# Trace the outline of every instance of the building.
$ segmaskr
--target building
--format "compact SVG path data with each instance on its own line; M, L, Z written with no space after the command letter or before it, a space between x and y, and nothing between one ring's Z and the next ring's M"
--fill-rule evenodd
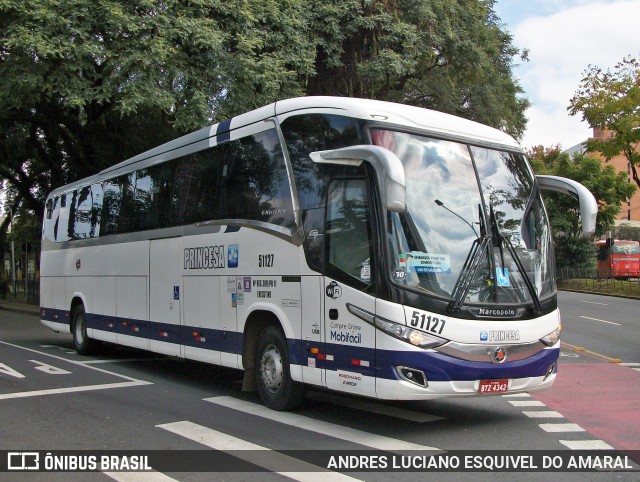
M626 224L640 227L640 188L635 191L634 196L621 206L621 210L616 219L616 225ZM612 165L616 170L627 173L629 183L636 184L632 176L631 167L625 156L621 154L608 161L608 164ZM586 153L586 141L563 151L570 155L577 153ZM598 128L593 128L593 139L612 137L614 133ZM588 155L601 159L603 163L606 162L603 156L596 152L592 152Z

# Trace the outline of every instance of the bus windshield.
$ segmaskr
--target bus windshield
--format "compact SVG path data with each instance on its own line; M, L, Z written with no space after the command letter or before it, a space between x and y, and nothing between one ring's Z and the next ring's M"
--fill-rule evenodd
M394 152L404 165L406 180L406 213L387 213L387 240L389 247L393 280L408 287L450 299L458 307L463 303L535 304L555 291L552 247L549 226L534 176L522 155L466 145L461 143L390 130L373 130L372 135L373 142Z
M640 254L640 245L636 242L621 242L617 241L611 248L611 254Z

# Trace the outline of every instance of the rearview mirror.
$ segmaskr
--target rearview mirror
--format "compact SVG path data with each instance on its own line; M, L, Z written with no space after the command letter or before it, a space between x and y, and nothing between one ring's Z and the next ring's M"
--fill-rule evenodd
M567 178L557 176L543 175L536 176L540 188L559 192L570 195L579 201L583 233L583 237L588 237L595 232L597 212L598 212L598 205L592 193L583 185L577 182Z
M371 145L357 145L338 149L312 152L308 155L316 163L349 165L358 166L363 162L367 162L373 166L376 172L384 209L395 212L404 212L406 208L406 188L404 168L401 162L394 153L382 147Z

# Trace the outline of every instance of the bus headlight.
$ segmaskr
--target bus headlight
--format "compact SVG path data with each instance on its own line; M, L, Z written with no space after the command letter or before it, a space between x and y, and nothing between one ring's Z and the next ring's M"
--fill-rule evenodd
M425 349L433 348L449 342L449 340L410 328L403 324L393 322L375 315L375 314L351 304L347 303L347 308L352 314L366 322L373 325L385 333L412 345Z
M425 349L433 348L445 344L448 340L410 328L404 325L396 323L377 317L375 319L375 326L384 332L410 344Z
M548 346L553 346L559 341L560 337L561 329L561 325L559 325L556 329L540 339L541 342Z

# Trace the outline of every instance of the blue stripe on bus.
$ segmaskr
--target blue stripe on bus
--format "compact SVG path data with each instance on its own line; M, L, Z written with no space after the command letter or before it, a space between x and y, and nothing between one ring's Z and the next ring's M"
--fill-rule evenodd
M60 323L70 325L70 315L69 311L65 310L55 309L51 308L47 308L41 307L41 319L46 321Z
M402 351L380 350L359 346L314 342L306 340L287 339L291 364L307 366L309 358L315 358L315 367L334 371L341 370L355 372L367 376L389 379L398 379L395 367L399 365L422 370L429 381L468 381L480 379L505 378L518 378L544 376L550 366L557 361L560 349L547 349L523 360L498 364L487 362L471 362L430 351ZM154 340L241 355L243 342L243 334L233 331L153 322L86 313L87 328L145 338ZM42 308L42 320L69 324L69 311ZM321 349L320 357L310 351L313 347Z
M363 375L388 379L398 379L395 366L404 366L422 370L429 381L469 381L481 379L518 378L544 376L550 366L558 360L559 349L544 350L526 359L502 364L496 364L489 362L472 362L429 351L393 351L346 345L314 343L298 340L289 340L291 363L307 366L309 357L316 358L316 367L333 371L342 370L359 373ZM324 347L324 355L329 355L333 359L326 360L310 354L310 347Z
M109 315L91 314L86 314L87 327L102 331L146 338L157 341L219 351L235 354L240 354L242 345L242 334L232 331L146 321ZM47 309L46 311L57 311ZM53 319L49 321L59 321Z
M216 140L217 144L221 144L230 140L230 129L231 119L222 121L218 125L216 132Z

